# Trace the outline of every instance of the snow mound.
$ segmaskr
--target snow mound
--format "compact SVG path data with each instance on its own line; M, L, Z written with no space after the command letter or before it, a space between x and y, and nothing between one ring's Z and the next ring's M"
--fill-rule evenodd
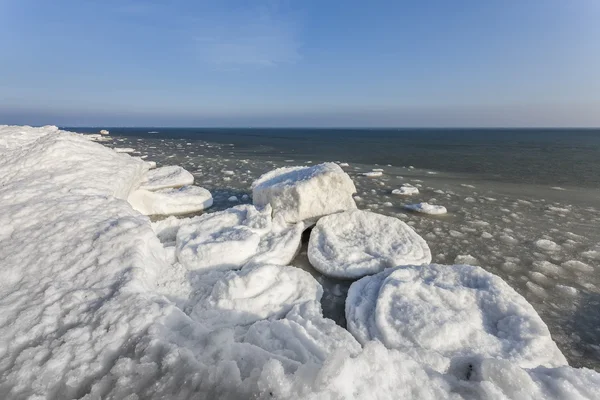
M356 205L352 196L356 191L354 184L349 176L336 163L324 163L309 167L287 167L276 169L265 174L252 183L254 205L261 207L269 204L273 208L273 217L289 223L314 220L329 214L350 209L355 209Z
M291 310L294 305L312 301L318 302L321 298L323 291L318 282L307 272L295 267L270 265L254 265L238 271L227 271L222 278L216 282L206 297L199 298L190 315L194 319L212 329L240 325L247 325L263 319L277 319L282 318Z
M395 267L400 265L427 264L431 261L431 252L425 240L421 237L409 226L399 219L361 210L353 210L322 217L311 232L308 249L308 257L311 263L317 270L326 275L341 278L355 278L379 272L388 267Z
M381 341L386 347L403 350L442 373L446 370L452 357L476 356L509 360L525 368L566 365L566 360L552 339L548 328L530 304L504 281L478 267L463 265L444 266L432 264L428 266L413 266L390 269L373 276L366 277L352 284L346 302L346 315L349 331L363 344L371 340Z
M392 190L392 194L397 195L414 195L419 193L419 189L409 184L404 184L398 189L396 189Z
M128 196L128 201L134 209L145 215L167 215L182 214L201 211L213 205L213 199L211 193L207 190L203 188L195 186L184 186L179 188L173 188L161 189L154 191L140 189L133 192Z
M226 270L239 268L248 263L258 262L285 265L289 264L300 247L301 235L304 227L302 223L289 226L274 226L271 217L271 207L267 206L262 209L258 209L252 205L241 205L222 211L203 215L180 227L176 237L176 251L179 262L190 270L207 269Z
M421 203L406 205L403 207L409 210L425 214L435 215L446 214L448 210L443 206L437 205L433 205L426 202Z
M148 172L145 180L141 185L139 189L148 190L155 190L169 188L175 188L188 185L192 185L194 182L194 178L192 174L179 166L167 166L159 168L153 169Z

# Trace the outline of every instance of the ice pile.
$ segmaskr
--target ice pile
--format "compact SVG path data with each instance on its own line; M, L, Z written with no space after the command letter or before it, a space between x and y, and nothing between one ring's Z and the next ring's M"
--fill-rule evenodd
M465 326L464 336L485 347L468 352L467 342L451 334L449 345L468 358L446 354L450 368L442 372L433 370L417 350L432 345L424 339L408 341L413 350L390 349L382 345L403 343L403 327L393 324L405 317L392 299L403 300L394 287L411 279L394 275L403 269L387 270L375 297L364 295L363 304L375 304L374 326L386 337L361 344L346 330L323 317L320 306L321 287L309 274L293 267L257 261L245 264L241 270L188 269L168 253L183 237L208 239L206 245L224 256L241 251L231 239L258 236L258 246L283 242L264 238L301 227L274 224L267 207L238 209L211 222L207 215L181 220L170 218L151 226L149 219L132 209L126 198L144 182L149 166L141 160L115 152L78 135L60 131L55 127L0 127L0 398L152 398L189 399L194 398L361 399L365 398L464 399L600 399L600 374L590 370L565 367L524 369L520 365L553 364L549 357L544 359L532 344L545 338L543 328L524 303L494 279L483 276L473 288L483 300L462 287L463 272L428 287L414 279L406 288L412 317L420 306L424 330L415 325L413 339L447 316L449 326L438 325L439 331L456 328L444 299L451 301L459 320L465 308L476 315L464 322L477 321L477 312L486 317L509 316L496 326L487 326L492 338L479 333L477 324ZM515 333L519 327L522 337L506 336L515 351L501 350L495 343L504 340L497 332ZM292 205L293 215L310 215L307 206ZM283 190L307 200L303 187ZM497 288L498 307L485 302ZM416 278L429 267L408 267ZM324 215L324 206L317 200L315 215ZM223 231L225 245L219 249L217 233ZM379 280L379 274L354 284ZM420 302L413 295L431 296ZM242 240L244 253L252 247ZM430 352L446 350L436 346Z
M309 224L322 216L350 209L355 209L356 205L352 196L357 191L350 177L336 163L324 163L309 167L286 167L277 169L267 173L258 178L252 185L254 205L261 207L270 204L273 210L273 217L288 223L293 223L305 221Z
M530 304L503 280L479 267L464 265L452 265L448 266L432 264L428 266L414 266L389 269L376 275L361 279L351 286L346 303L346 316L350 332L363 344L373 340L381 341L386 347L403 350L442 373L447 370L453 357L475 357L504 359L524 368L533 368L541 365L551 367L566 365L566 360L552 339L547 327Z
M431 252L425 240L421 237L409 226L399 219L358 209L322 217L311 232L308 250L308 256L311 264L322 273L329 276L341 278L355 278L377 273L387 268L403 265L418 265L431 263Z
M155 190L169 188L173 188L194 184L194 178L192 174L179 166L166 166L160 168L154 169L148 172L144 181L140 186L140 189L145 190Z
M227 270L240 268L247 263L271 263L279 265L286 265L290 263L296 254L300 246L304 224L300 223L288 226L282 226L274 225L271 217L272 211L270 204L258 210L254 205L241 205L222 211L203 215L180 227L176 237L176 252L178 260L187 268L191 270L206 269Z

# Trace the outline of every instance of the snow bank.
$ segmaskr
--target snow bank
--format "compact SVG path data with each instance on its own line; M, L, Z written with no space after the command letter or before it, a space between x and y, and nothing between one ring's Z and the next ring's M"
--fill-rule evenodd
M191 270L204 269L211 269L224 270L241 268L244 264L258 262L285 265L289 264L300 247L301 235L304 227L302 223L284 227L273 226L270 205L258 210L254 205L240 205L223 211L204 215L181 227L177 234L177 256L182 265Z
M188 185L192 185L194 182L194 178L192 174L179 166L164 166L166 167L157 168L152 170L147 173L145 181L140 185L140 189L145 190L155 190L169 188L175 188Z
M213 199L211 193L207 190L203 188L195 186L184 186L179 188L160 189L155 191L140 189L133 192L129 195L128 200L134 209L145 215L168 215L181 214L201 211L213 205Z
M442 206L438 205L433 205L426 202L422 202L422 203L406 205L403 207L409 210L425 214L435 215L446 214L447 212L446 208Z
M355 278L379 272L386 268L402 265L417 264L428 264L431 260L431 252L425 240L416 233L410 226L398 219L366 211L355 210L334 214L321 218L311 232L308 250L308 257L312 265L325 275L342 278Z
M433 264L428 266L415 266L390 269L376 275L364 278L351 285L346 302L346 315L349 331L363 344L371 340L380 340L386 347L403 350L442 373L448 368L452 357L478 357L505 359L525 368L566 365L566 360L552 339L547 327L530 304L499 277L491 274L478 267L463 265L446 266Z
M314 220L329 214L350 209L355 209L356 205L351 195L357 191L350 177L336 163L325 163L309 167L288 167L276 169L263 175L252 184L253 194L253 203L259 207L269 204L273 208L273 217L289 223Z

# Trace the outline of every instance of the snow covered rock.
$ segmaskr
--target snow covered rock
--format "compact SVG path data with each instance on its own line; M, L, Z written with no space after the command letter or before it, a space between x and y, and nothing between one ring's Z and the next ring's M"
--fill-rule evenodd
M392 194L397 195L414 195L419 193L419 189L416 187L409 184L404 184L398 189L396 189L392 190Z
M312 265L323 274L340 278L355 278L377 273L387 268L402 265L412 265L427 264L431 262L431 252L425 240L421 237L409 226L399 219L367 211L357 210L351 210L345 212L334 214L321 218L311 232L308 249L308 257Z
M309 167L286 167L277 169L264 174L252 184L254 205L261 207L270 204L273 209L273 217L288 223L294 223L302 221L313 221L323 216L337 212L357 208L352 195L356 190L354 184L349 176L336 163L325 163Z
M191 313L192 318L213 329L229 326L246 325L264 319L277 319L282 318L291 310L294 305L312 301L319 301L323 292L318 282L307 272L295 267L257 264L252 266L246 267L239 271L228 271L216 282L207 296L199 298Z
M422 202L422 203L406 205L403 207L409 210L425 214L435 215L446 214L447 212L446 207L438 205L433 205L426 202Z
M179 166L167 166L158 168L148 171L145 181L141 184L139 189L148 190L155 190L167 188L175 188L187 185L192 185L194 182L194 178L192 174Z
M432 264L428 266L413 266L390 269L373 276L365 277L351 285L346 303L346 315L349 331L363 344L371 340L380 340L386 347L402 350L442 373L449 367L450 359L457 356L466 357L475 356L508 360L524 368L567 365L566 360L552 339L547 327L530 304L500 278L477 267L465 265L444 266Z
M252 205L240 205L223 211L202 215L189 224L184 224L177 233L176 242L178 260L187 268L192 270L201 269L215 269L219 270L236 269L248 263L257 262L285 265L289 264L300 247L301 235L304 227L302 223L284 227L274 226L271 217L271 207L267 206L262 209L258 209Z
M173 188L161 189L154 191L140 189L133 192L129 195L128 200L134 209L145 215L168 215L181 214L201 211L213 205L213 199L211 193L207 190L203 188L195 186L184 186L179 188Z

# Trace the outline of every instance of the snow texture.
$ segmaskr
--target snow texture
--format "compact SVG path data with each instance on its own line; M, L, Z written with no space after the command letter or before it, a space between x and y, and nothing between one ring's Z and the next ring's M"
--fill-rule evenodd
M305 221L311 222L325 215L350 209L355 209L356 205L352 196L356 191L354 184L348 175L336 163L324 163L309 167L287 167L276 169L265 174L252 183L254 205L261 207L271 205L273 212L273 217L288 223L293 223Z
M213 199L211 193L207 190L203 188L195 186L184 186L179 188L160 189L155 191L140 189L133 192L129 195L128 200L132 207L136 210L145 215L171 215L188 213L201 211L213 205Z
M191 270L206 269L226 270L231 269L237 269L248 263L271 263L281 265L286 265L290 263L300 247L301 235L304 227L302 223L282 227L274 226L271 216L271 208L268 204L261 210L252 205L240 205L223 211L204 215L181 227L176 236L177 256L182 265Z
M194 178L192 174L181 167L177 166L166 166L159 168L153 169L147 173L145 181L140 185L140 189L147 190L155 190L169 188L175 188L188 185L192 185L194 182Z
M466 265L454 265L448 266L432 264L428 266L413 266L390 269L376 275L364 278L351 285L346 303L346 315L349 330L363 345L371 340L381 341L386 347L403 350L443 373L448 368L452 357L469 357L476 356L508 360L524 368L533 368L541 365L552 367L566 365L566 360L552 339L547 327L530 304L500 278L478 267Z
M402 221L396 218L361 210L353 210L335 214L321 218L311 232L308 249L308 257L311 263L317 270L326 275L341 278L356 278L380 272L386 268L407 265L427 264L431 262L431 252L425 240L416 233L412 228Z

